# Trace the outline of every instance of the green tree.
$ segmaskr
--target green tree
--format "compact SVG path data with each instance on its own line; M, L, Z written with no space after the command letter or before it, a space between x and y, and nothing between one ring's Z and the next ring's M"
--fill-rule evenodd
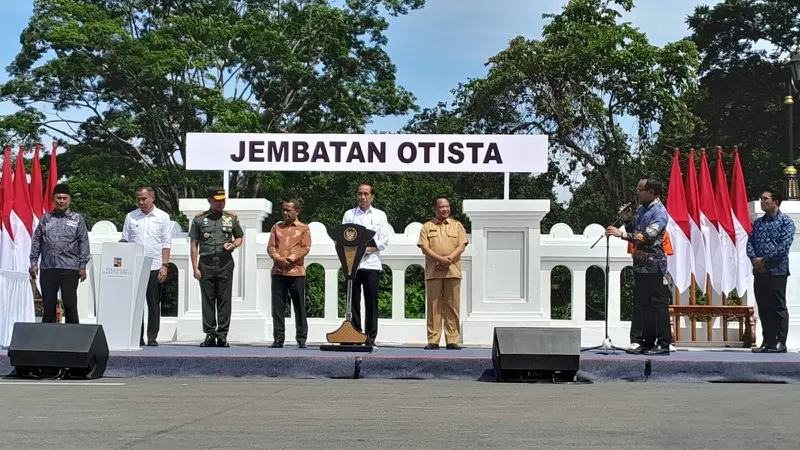
M632 0L571 0L558 15L545 14L551 21L545 26L540 40L513 39L508 48L489 59L490 71L485 78L472 80L463 87L464 102L473 114L497 125L496 132L515 133L537 133L549 135L553 159L565 162L567 172L596 170L613 209L633 196L634 185L626 185L621 175L630 161L651 147L657 136L651 129L655 125L689 133L697 123L683 100L695 90L698 54L692 41L683 40L658 47L650 44L645 34L619 19L621 15L613 6L629 11L633 8ZM636 123L635 136L629 136L619 122L626 117Z
M782 103L789 90L790 69L783 64L800 40L800 7L797 3L783 0L726 0L714 6L698 6L687 21L692 33L690 37L702 55L702 63L698 70L700 77L700 90L690 103L692 112L702 120L703 124L698 130L682 139L684 146L705 146L710 149L719 144L728 150L735 145L739 146L749 197L756 198L765 185L774 184L781 179L782 168L788 163L797 163L788 159L786 118L787 113ZM800 118L795 107L795 123ZM798 135L794 130L796 143Z
M144 0L38 0L29 23L21 35L22 49L8 68L11 79L0 88L0 99L14 102L22 110L1 120L5 137L27 142L49 134L69 140L68 152L82 150L82 160L91 157L96 164L117 166L115 171L105 171L105 177L84 163L65 164L64 175L91 178L101 183L115 183L124 192L142 180L155 185L161 208L177 214L179 198L204 196L203 188L220 179L220 173L185 173L185 133L206 131L255 132L361 132L371 117L407 113L414 105L414 96L395 83L395 68L384 50L388 20L380 14L381 7L394 16L424 6L424 0L349 0L340 8L325 0L197 0L185 3ZM271 173L238 173L230 183L233 196L253 197L278 187L285 176ZM35 106L49 103L60 115L49 119ZM89 116L83 120L61 118L64 112ZM105 201L114 202L118 194L114 193Z

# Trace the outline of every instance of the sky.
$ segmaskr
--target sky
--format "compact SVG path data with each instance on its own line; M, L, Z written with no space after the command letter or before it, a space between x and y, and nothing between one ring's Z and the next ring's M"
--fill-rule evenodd
M439 101L449 102L452 98L451 92L461 81L486 75L485 61L507 47L509 41L520 34L531 40L538 38L545 23L541 16L545 13L558 13L567 0L428 0L425 8L390 20L387 51L397 68L398 83L414 94L420 107L434 107ZM700 2L693 0L639 0L636 8L623 18L647 34L652 44L661 45L680 39L688 35L686 19L698 4L717 4L715 0ZM4 18L4 32L0 41L0 83L5 82L8 76L4 68L9 64L20 49L19 36L33 12L33 0L0 0L0 17ZM377 118L366 129L371 132L393 132L406 124L411 116ZM0 114L7 114L17 109L12 104L0 102ZM565 199L565 193L559 191L559 199Z
M487 69L484 65L488 59L506 48L510 40L519 35L532 39L538 39L546 22L541 16L545 13L558 13L567 2L562 0L428 0L424 9L391 20L387 35L389 40L387 51L397 67L398 83L416 95L420 107L433 107L440 101L451 101L450 91L462 81L487 74ZM715 0L700 2L694 0L637 0L638 6L622 18L646 33L652 44L660 46L684 38L689 34L685 21L698 4L718 4ZM370 129L381 131L395 131L407 123L408 117L377 118Z

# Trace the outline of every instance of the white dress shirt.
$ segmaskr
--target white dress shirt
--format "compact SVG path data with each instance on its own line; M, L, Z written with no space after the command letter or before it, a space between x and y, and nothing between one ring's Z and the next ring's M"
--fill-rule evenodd
M173 224L169 215L164 211L154 206L150 214L145 214L140 208L130 212L126 217L123 226L121 239L131 242L143 245L144 249L145 255L153 258L151 268L151 270L159 270L162 265L162 249L167 248L171 248L171 243Z
M370 230L376 231L374 238L377 247L377 251L363 257L358 269L373 270L384 270L380 258L380 252L386 249L389 242L389 233L388 220L386 214L377 208L371 207L368 210L364 211L359 207L345 211L342 221L343 224L353 223L361 225Z

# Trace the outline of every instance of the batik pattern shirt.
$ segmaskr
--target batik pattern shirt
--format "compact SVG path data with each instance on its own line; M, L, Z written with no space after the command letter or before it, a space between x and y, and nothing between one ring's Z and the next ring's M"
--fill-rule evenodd
M295 276L306 276L304 261L304 257L310 252L311 244L311 235L309 226L297 220L291 224L284 222L279 222L274 225L271 230L268 246L268 254L273 258L294 256L296 259L288 265L278 265L275 260L271 273L272 275Z
M747 242L747 255L751 261L755 258L764 258L765 268L770 274L778 276L790 276L789 263L789 252L795 233L795 226L793 220L779 210L774 217L764 216L755 220ZM759 273L755 268L753 273Z
M658 198L647 205L640 205L637 209L633 220L625 224L626 234L625 239L633 245L632 255L634 272L641 273L660 273L667 277L667 258L664 246L666 235L666 228L668 221L668 216L665 206Z

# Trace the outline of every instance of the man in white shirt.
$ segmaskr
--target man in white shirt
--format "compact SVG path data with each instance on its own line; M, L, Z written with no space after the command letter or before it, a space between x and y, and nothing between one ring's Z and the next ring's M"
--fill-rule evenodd
M157 338L160 327L160 316L161 308L160 303L159 284L165 281L170 257L172 230L173 225L169 215L154 205L154 192L151 186L142 186L135 193L139 209L130 212L125 218L120 242L133 242L143 246L145 255L153 258L146 293L146 299L148 315L147 326L147 346L157 346ZM144 346L144 319L143 321L140 341L140 345Z
M360 264L352 286L352 324L358 331L362 331L367 335L368 345L374 346L378 327L378 292L380 275L383 267L380 258L380 253L387 248L389 240L389 230L387 217L385 213L371 205L374 195L374 188L368 184L360 184L357 193L359 206L345 212L342 220L343 224L353 223L362 225L368 229L376 231L374 238L377 249L368 248ZM365 329L361 325L361 295L363 289L365 304Z

